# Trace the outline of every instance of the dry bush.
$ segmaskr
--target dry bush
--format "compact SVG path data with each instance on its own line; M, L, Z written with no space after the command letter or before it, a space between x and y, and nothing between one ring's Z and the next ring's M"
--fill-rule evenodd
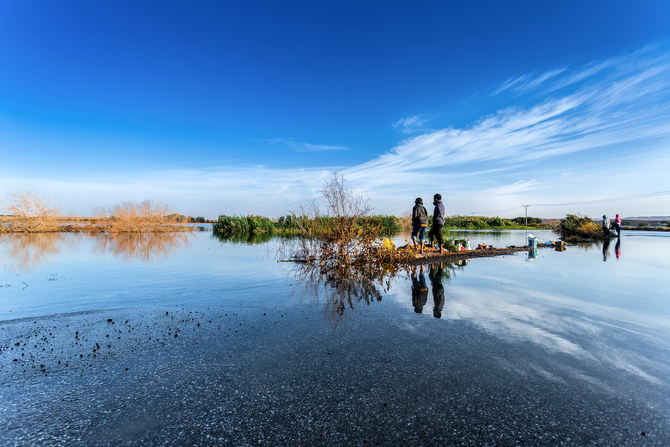
M406 213L404 214L398 218L398 223L401 228L406 230L412 228L412 218L410 213Z
M10 191L5 200L5 211L12 216L8 219L9 224L0 228L8 231L17 232L37 232L58 231L59 227L59 210L53 205L51 201L33 192L27 191Z
M151 199L147 199L140 202L130 201L125 201L117 204L109 209L99 208L96 217L100 220L91 226L103 231L118 232L152 232L183 231L189 228L185 225L179 223L173 219L175 213L173 213L169 206Z

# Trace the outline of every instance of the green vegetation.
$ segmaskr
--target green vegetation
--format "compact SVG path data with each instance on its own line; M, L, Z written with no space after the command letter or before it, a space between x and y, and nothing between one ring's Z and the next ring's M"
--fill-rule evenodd
M542 226L542 219L533 217L528 217L528 226L525 225L526 217L520 217L511 219L496 217L466 216L456 215L454 216L449 216L445 218L445 227L464 229L524 229L530 227L536 228Z
M557 230L562 240L569 241L578 241L598 239L605 239L601 225L597 223L592 219L586 216L581 216L569 214L559 222L559 226Z
M283 216L276 219L260 216L236 216L220 215L214 226L214 231L219 234L228 235L255 233L286 235L298 235L306 233L313 235L319 234L325 229L332 227L336 222L335 217L320 216L312 217L292 215ZM518 217L514 219L495 217L491 218L459 215L445 218L445 226L442 233L448 233L449 229L520 229L541 227L543 221L539 218L528 217L529 226L525 226L525 217ZM411 228L411 222L405 217L399 218L392 215L372 215L374 216L355 217L352 222L356 227L371 226L379 229L380 235L389 236L402 230Z
M285 236L296 235L304 235L315 236L330 231L341 222L335 217L320 216L312 217L291 215L283 216L277 219L260 216L234 216L220 215L213 228L215 233L222 235L259 234L276 234ZM398 220L395 216L375 215L377 216L360 216L352 218L349 222L357 228L369 227L377 229L380 235L390 235L403 229Z

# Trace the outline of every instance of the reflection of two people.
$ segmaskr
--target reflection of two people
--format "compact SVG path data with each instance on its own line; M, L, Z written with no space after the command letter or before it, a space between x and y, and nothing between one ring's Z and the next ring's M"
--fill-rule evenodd
M434 305L433 310L433 314L435 318L441 318L442 310L444 306L444 287L442 283L444 271L444 264L432 264L429 268L429 278L431 282ZM420 270L418 276L416 266L413 270L411 275L412 283L412 302L416 313L422 313L424 305L426 304L428 295L428 289L425 278L424 270L424 266L420 266Z
M605 240L603 243L602 251L603 257L603 261L606 262L608 257L610 256L609 249L610 244L610 240ZM619 259L621 255L621 242L620 238L617 238L617 241L615 245L615 250L616 258Z

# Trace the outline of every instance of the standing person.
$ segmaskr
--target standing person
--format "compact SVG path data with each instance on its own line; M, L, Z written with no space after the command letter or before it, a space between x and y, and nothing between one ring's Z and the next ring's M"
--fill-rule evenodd
M411 237L415 250L417 246L416 238L418 234L420 244L420 253L423 254L425 236L428 220L427 211L423 205L423 201L421 197L415 198L415 205L412 211L412 232Z
M610 219L605 216L607 215L603 215L602 218L602 222L603 236L609 239L610 233Z
M433 220L432 224L431 229L428 236L430 245L434 247L433 238L438 242L438 249L439 253L442 253L442 247L443 243L442 234L442 228L444 224L445 211L444 206L441 200L442 199L440 194L435 194L433 203L435 206L433 216Z
M614 227L617 234L617 237L620 237L621 227L622 221L619 215L620 214L616 214L616 217L614 221Z

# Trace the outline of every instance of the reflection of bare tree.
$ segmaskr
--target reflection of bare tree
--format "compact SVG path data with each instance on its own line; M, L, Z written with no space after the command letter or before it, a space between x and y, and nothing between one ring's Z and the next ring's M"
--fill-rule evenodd
M157 232L135 233L127 232L125 233L102 233L96 236L97 249L101 252L107 252L112 253L116 256L128 260L138 259L147 261L151 261L163 257L167 257L188 240L189 233L169 232Z
M44 262L49 255L53 255L58 253L58 243L63 241L64 237L64 233L49 232L51 233L13 233L5 235L1 238L2 243L9 243L10 247L9 254L14 266L26 270L35 267Z
M293 272L296 278L304 284L303 295L317 300L321 297L325 297L325 306L324 310L334 329L338 328L341 324L347 309L354 310L356 305L364 303L368 305L374 302L382 300L382 293L387 292L390 287L391 281L401 269L400 267L392 271L374 268L363 269L355 268L333 268L325 269L315 264L306 262L295 264Z
M304 284L303 296L313 300L325 299L324 312L335 330L341 326L347 310L351 311L355 309L357 305L368 305L382 300L383 294L390 290L392 281L398 274L404 273L409 277L412 269L417 266L399 265L392 267L373 264L364 267L350 268L331 266L325 268L313 262L295 263L292 272L297 280ZM454 276L457 271L465 267L466 260L451 263L446 262L429 266L433 284L449 282Z

